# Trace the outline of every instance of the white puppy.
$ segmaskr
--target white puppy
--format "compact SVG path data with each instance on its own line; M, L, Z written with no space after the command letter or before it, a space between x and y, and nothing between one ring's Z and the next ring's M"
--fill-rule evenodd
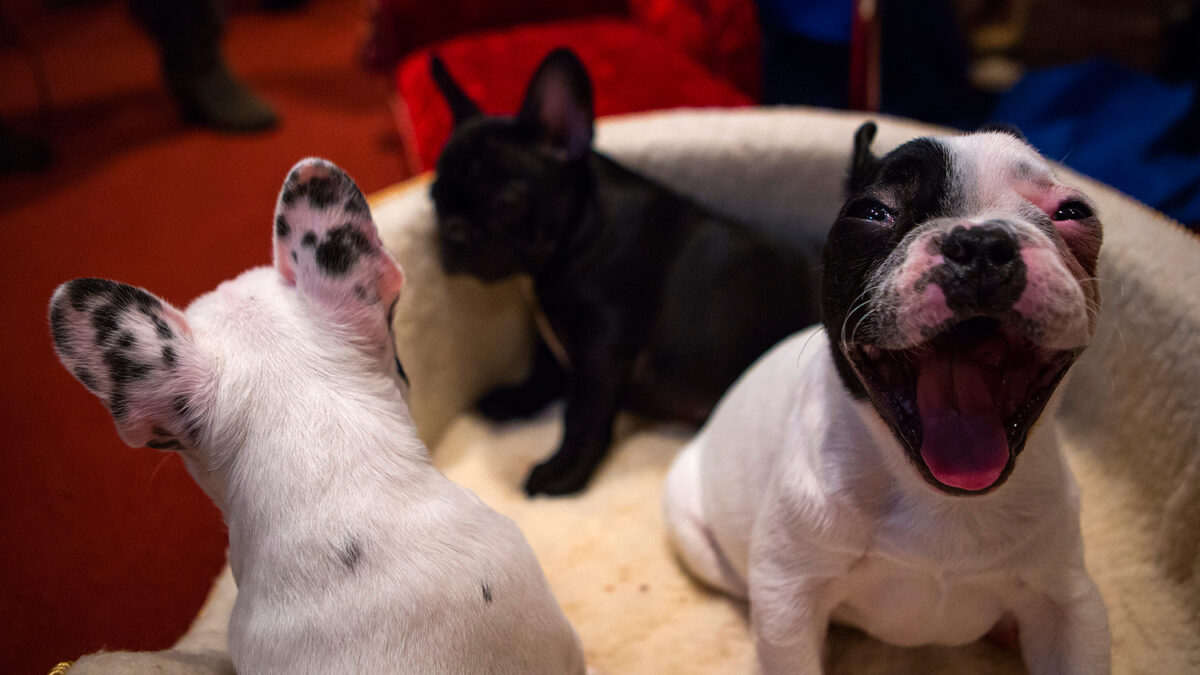
M553 597L534 554L515 524L436 471L418 438L402 394L404 385L390 334L390 317L404 278L400 268L382 246L363 195L348 176L329 162L312 159L299 163L287 176L276 209L273 268L252 269L198 299L184 313L143 290L107 280L77 279L58 288L51 302L50 317L56 350L63 364L110 409L122 438L131 445L178 451L195 478L223 511L230 532L230 560L239 591L228 632L233 664L242 673L584 673L581 643Z
M847 202L827 238L822 292L823 324L787 339L759 360L724 397L705 427L677 459L667 479L665 506L671 539L686 566L704 582L749 602L760 662L766 672L819 673L828 622L842 621L893 645L968 644L1015 617L1024 659L1034 675L1108 673L1110 641L1105 607L1083 561L1077 486L1057 446L1052 422L1037 419L1054 405L1054 389L1093 333L1099 297L1095 276L1101 227L1086 197L1057 181L1049 165L1015 134L995 132L911 141L880 160L868 150L876 128L868 123L857 133Z

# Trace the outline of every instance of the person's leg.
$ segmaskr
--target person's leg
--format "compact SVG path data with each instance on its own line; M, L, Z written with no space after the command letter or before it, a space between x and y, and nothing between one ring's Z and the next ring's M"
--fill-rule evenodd
M224 18L214 0L129 0L131 13L156 42L167 86L180 105L186 118L190 121L226 131L252 132L272 128L278 122L275 112L231 72L220 50Z

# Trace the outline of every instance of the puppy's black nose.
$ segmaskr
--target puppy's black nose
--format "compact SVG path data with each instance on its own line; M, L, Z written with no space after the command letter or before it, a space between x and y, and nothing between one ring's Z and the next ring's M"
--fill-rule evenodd
M1014 236L1004 227L989 222L969 229L958 225L947 235L942 244L942 252L947 261L962 267L1001 268L1015 260L1017 252L1017 242Z
M998 311L1006 309L1018 298L1025 285L1025 265L1019 254L1019 245L1015 236L1004 224L990 221L973 227L956 226L942 239L941 252L951 273L944 278L942 285L950 308L955 311Z

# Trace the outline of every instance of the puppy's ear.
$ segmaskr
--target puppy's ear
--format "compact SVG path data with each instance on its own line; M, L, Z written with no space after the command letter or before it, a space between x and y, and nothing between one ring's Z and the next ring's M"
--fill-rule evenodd
M879 164L879 160L873 153L870 148L877 132L877 126L872 120L862 124L855 133L853 152L847 188L849 195L859 192L873 179Z
M286 177L277 202L275 221L274 264L285 283L296 286L299 293L318 311L333 317L336 322L351 328L356 336L377 346L379 341L388 339L388 321L390 309L398 297L403 283L403 271L383 246L365 198L353 180L334 164L320 158L308 158L295 165Z
M466 94L452 77L443 62L437 54L432 54L430 58L430 70L432 78L444 97L452 113L455 127L460 126L466 120L481 114L481 110Z
M593 137L593 94L590 79L584 66L574 52L566 48L559 48L550 53L539 66L528 87L517 119L521 125L532 132L537 139L552 150L570 160L578 159L584 156L590 148Z
M1010 123L1000 122L989 122L980 126L977 131L980 132L994 132L1008 134L1024 142L1028 142L1027 138L1016 125Z
M122 439L132 447L182 450L195 447L203 432L216 373L209 359L197 349L186 319L180 311L141 288L102 279L77 279L60 286L52 296L49 315L55 351L63 365L110 410Z

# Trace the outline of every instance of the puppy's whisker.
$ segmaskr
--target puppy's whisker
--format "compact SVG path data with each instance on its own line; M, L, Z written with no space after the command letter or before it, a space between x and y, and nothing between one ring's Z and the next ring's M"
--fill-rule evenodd
M860 293L852 302L853 307L844 318L839 337L843 352L848 352L849 348L849 344L846 338L846 327L850 318L860 309L870 304L869 299L855 305L861 298L873 290L873 285L870 285Z
M814 331L805 341L801 348L796 360L796 365L799 366L801 357L802 357L808 345L816 335L827 332L825 328L822 325L818 330Z
M152 486L160 472L171 458L170 454L164 454L161 459L157 464L147 480L146 485L147 491Z
M855 326L852 332L851 337L851 342L855 342L855 337L859 329L865 320L870 316L876 312L876 309L872 309L863 314L863 315L858 321Z

